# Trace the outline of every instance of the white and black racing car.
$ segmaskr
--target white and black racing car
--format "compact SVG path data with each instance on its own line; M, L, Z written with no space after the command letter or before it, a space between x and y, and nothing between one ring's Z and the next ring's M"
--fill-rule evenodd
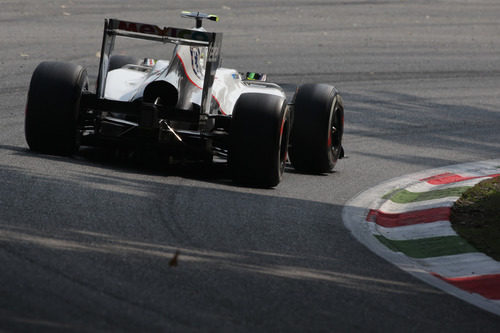
M325 84L304 84L296 89L291 102L287 102L285 90L277 84L266 82L266 75L252 72L242 74L236 70L220 67L222 33L208 32L202 27L203 19L218 21L217 16L194 12L183 12L182 16L196 19L196 27L191 29L158 26L115 19L105 20L96 91L89 91L87 72L82 66L63 62L41 62L35 70L30 83L27 101L25 121L25 136L31 150L48 154L71 155L82 145L93 146L115 144L132 145L138 147L153 145L160 147L159 152L173 156L212 161L214 156L227 160L232 179L237 183L268 187L276 186L280 181L288 159L297 171L311 173L326 173L331 171L339 158L343 157L342 139L344 122L343 102L338 92L333 86ZM176 44L171 60L138 59L121 55L112 55L117 36Z

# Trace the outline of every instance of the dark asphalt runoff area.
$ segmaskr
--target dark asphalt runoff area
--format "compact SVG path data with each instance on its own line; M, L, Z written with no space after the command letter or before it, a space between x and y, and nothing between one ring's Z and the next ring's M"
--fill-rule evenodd
M388 1L242 1L121 1L3 0L0 4L1 75L0 86L0 332L48 331L89 332L109 331L152 332L346 332L361 331L380 332L403 331L428 332L498 332L500 318L423 283L370 252L350 235L340 219L344 204L356 194L389 179L417 171L459 163L500 157L500 3L496 0ZM343 95L346 110L344 144L347 158L338 162L334 173L325 176L303 175L288 169L280 186L270 190L232 186L224 166L166 167L150 156L143 162L86 148L71 159L30 153L24 138L24 108L31 75L38 63L45 60L69 61L87 67L91 83L96 81L104 18L111 17L166 26L190 27L193 22L179 17L180 10L197 10L220 15L220 23L206 22L206 29L223 32L223 67L268 73L269 80L286 84L321 82L334 84ZM171 58L161 45L128 41L122 52ZM177 266L170 265L177 252Z

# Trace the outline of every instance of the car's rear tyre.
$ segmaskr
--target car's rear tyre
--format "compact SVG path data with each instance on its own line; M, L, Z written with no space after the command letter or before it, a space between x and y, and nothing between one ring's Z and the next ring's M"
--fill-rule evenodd
M88 88L88 78L86 70L80 66L69 63L57 62L41 62L34 71L29 87L25 118L25 135L27 143L31 150L44 153L60 155L70 155L78 149L81 135L79 129L80 103L82 92Z
M264 187L273 187L279 184L283 174L287 158L287 151L291 125L289 111L284 97L272 95L255 93L247 93L240 96L233 110L230 133L231 141L228 160L234 182L246 185Z
M122 55L112 55L109 60L108 68L108 72L117 69L129 64L136 65L140 65L142 62L142 60L132 56Z
M343 103L341 98L337 91L333 86L324 84L307 84L299 87L295 97L295 106L292 130L291 130L289 151L291 163L297 171L309 173L326 173L332 171L338 159L343 156L342 140L344 125L344 114Z

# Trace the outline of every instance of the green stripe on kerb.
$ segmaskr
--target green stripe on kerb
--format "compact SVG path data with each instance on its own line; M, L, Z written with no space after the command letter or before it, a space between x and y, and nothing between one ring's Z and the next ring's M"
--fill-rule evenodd
M437 257L441 256L461 254L465 253L478 252L475 248L470 245L462 238L458 236L448 236L428 238L412 240L391 240L379 235L374 235L379 241L391 250L397 252L401 252L410 257L415 258L420 258Z
M471 187L469 186L464 186L462 187L455 187L430 191L426 192L411 192L405 189L393 191L383 196L383 199L388 199L396 203L402 204L423 201L443 198L448 197L461 196L461 194Z

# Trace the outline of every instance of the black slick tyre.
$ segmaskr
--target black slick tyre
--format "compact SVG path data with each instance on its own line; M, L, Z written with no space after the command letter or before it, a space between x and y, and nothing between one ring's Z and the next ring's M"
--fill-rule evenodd
M86 70L80 66L68 63L58 62L42 62L35 70L32 76L28 93L25 117L25 138L31 150L44 153L59 155L70 155L78 149L80 136L79 126L80 106L81 97L84 90L88 89L88 79Z
M326 84L307 84L299 87L295 96L295 106L293 118L293 124L291 132L289 152L292 165L298 172L313 173L327 173L332 171L338 159L343 157L342 139L344 127L344 111L342 99L334 87Z
M113 70L116 69L121 68L126 65L130 64L135 65L140 65L142 61L139 59L131 56L121 55L112 55L109 60L108 71L108 72Z
M228 159L233 181L239 184L269 188L278 185L282 177L287 159L287 152L290 129L290 114L284 97L272 95L255 93L247 93L240 96L235 105L232 116L230 134L231 142Z

